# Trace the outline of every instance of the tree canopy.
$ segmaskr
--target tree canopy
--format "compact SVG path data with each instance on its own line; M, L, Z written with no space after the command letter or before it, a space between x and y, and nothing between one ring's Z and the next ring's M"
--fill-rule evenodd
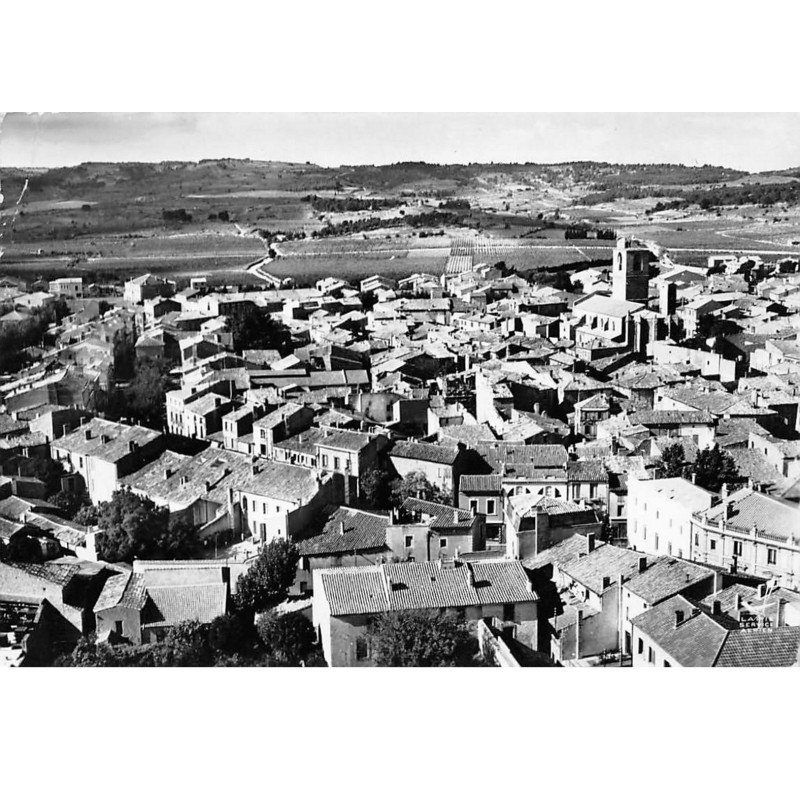
M453 611L425 610L411 610L380 615L371 623L369 636L372 659L377 666L422 667L463 666L471 663L475 647L475 640L466 624Z
M410 472L403 477L395 479L391 485L391 499L395 506L400 506L409 498L415 498L440 503L448 503L453 499L438 487L432 484L423 472Z
M659 477L671 478L683 476L686 468L686 461L684 447L679 441L664 448L658 466L661 471Z
M273 539L261 551L249 570L240 576L237 583L236 601L240 609L255 612L264 610L284 600L295 579L299 553L297 547L292 543L283 539Z
M198 546L193 527L178 517L171 520L167 507L158 506L149 498L141 497L126 489L115 491L110 501L102 502L95 507L82 508L76 516L76 520L82 524L99 526L104 532L98 539L98 555L100 559L111 562L132 560L136 558L184 558L193 556Z
M367 470L362 476L360 486L363 506L377 510L389 508L392 501L392 472L384 466L378 465Z
M308 658L314 647L315 633L311 621L301 613L297 612L282 614L271 611L263 614L259 617L257 624L258 634L269 656L277 662L290 666L298 666Z
M739 484L744 480L738 472L733 458L716 444L711 448L706 448L698 452L694 462L687 462L683 445L679 441L666 447L657 466L661 471L660 477L668 478L679 477L690 479L693 475L696 484L712 492L719 492L723 484Z
M739 474L733 459L729 454L722 451L716 443L713 448L706 448L699 452L693 465L687 471L694 473L696 483L709 491L719 492L724 484L730 485L743 482L743 478Z
M228 330L232 334L234 350L240 354L247 349L275 349L282 355L286 355L290 347L291 337L288 329L265 310L254 305L247 305L241 313L231 316L228 321Z

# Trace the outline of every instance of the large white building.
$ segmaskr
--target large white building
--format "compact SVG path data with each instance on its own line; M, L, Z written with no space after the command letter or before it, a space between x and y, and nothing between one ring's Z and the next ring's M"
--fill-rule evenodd
M716 495L683 478L670 478L645 480L630 476L628 482L628 541L630 546L639 551L655 555L667 555L697 561L692 534L692 514L712 508Z

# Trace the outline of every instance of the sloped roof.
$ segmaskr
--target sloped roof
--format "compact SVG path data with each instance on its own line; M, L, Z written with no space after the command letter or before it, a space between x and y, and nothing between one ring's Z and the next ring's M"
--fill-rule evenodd
M458 447L437 445L423 442L405 441L397 441L390 452L391 458L403 458L452 465L457 459L459 452Z
M321 534L296 542L301 556L349 553L356 551L381 549L386 547L386 529L390 521L388 516L370 513L347 507L340 507L330 516Z
M632 621L635 630L640 630L656 642L677 664L687 667L709 667L713 665L729 631L727 626L718 619L701 612L695 605L680 595L676 595L635 617ZM681 611L684 616L683 621L676 625L676 611Z
M800 655L800 627L779 627L775 628L748 628L733 630L728 633L714 665L716 667L791 667L797 665Z
M482 605L537 601L539 596L531 589L526 572L519 561L498 559L466 563L458 562L452 567L443 566L437 562L406 562L367 567L341 568L320 571L323 588L333 616L419 609L455 608Z
M151 610L148 616L148 623L142 627L175 625L188 620L196 620L202 623L207 623L226 612L228 591L227 585L223 583L206 584L183 586L152 586L147 588L147 595L152 601Z
M655 560L648 556L646 569L633 575L624 585L629 591L646 601L649 605L654 605L671 596L714 574L712 570L684 560L659 555Z

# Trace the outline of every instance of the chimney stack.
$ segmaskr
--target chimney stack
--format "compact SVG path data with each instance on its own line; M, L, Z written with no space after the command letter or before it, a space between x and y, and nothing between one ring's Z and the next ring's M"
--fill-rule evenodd
M727 483L723 483L721 487L721 496L723 500L726 500L728 496L729 492L728 491L728 485Z
M85 441L89 441L92 437L92 433L90 429L86 429L84 432L84 437Z
M586 545L587 549L587 553L591 553L595 549L596 543L596 536L594 532L587 534L587 543Z
M675 629L684 621L684 611L676 608L675 613Z
M340 521L338 525L339 530L339 534L342 538L345 534L345 526L343 521Z
M722 612L721 601L715 599L712 603L712 615L719 616Z
M170 468L166 468L164 471L164 479L166 480L170 478L172 474L172 470Z
M640 556L638 560L638 572L641 573L645 571L647 567L647 560L646 556Z
M742 603L741 596L738 592L734 596L734 610L738 610L742 607Z
M602 579L602 589L604 590L610 587L611 583L611 579L607 576L603 576Z
M453 512L453 524L454 526L458 525L459 519L459 514L458 509L454 509Z

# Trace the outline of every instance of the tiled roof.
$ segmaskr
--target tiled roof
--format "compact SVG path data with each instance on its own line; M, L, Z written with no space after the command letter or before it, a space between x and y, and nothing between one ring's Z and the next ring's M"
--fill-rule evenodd
M797 505L762 494L746 487L729 495L727 500L709 509L706 514L709 521L717 521L727 513L726 525L746 531L756 528L758 532L778 537L783 540L793 537L800 538L800 509Z
M665 396L698 410L703 410L713 414L721 415L741 401L741 398L724 391L704 391L691 387L674 387L665 392Z
M686 410L644 410L629 415L629 422L633 425L658 426L668 425L705 424L712 424L714 419L708 411L688 409Z
M526 573L520 562L502 559L465 563L457 562L455 566L443 567L437 562L407 562L368 567L343 568L320 571L325 594L334 616L418 609L452 608L482 605L537 601L538 597L531 589Z
M650 604L654 605L671 596L713 575L713 571L688 561L664 556L660 556L654 559L648 556L646 569L633 575L624 585L627 589Z
M228 589L227 585L222 583L214 583L189 586L154 586L146 588L147 594L152 601L148 614L148 622L144 627L168 625L174 625L187 620L196 620L205 624L226 613Z
M397 441L390 452L391 458L403 458L452 465L457 459L459 452L458 447L437 445L422 442L404 441Z
M523 445L499 443L481 444L476 448L487 461L497 464L504 463L508 465L517 464L526 464L538 467L547 467L564 466L568 459L567 449L562 445Z
M402 505L403 512L419 512L431 518L430 527L434 529L468 528L472 527L473 517L470 511L447 505L414 498L407 498Z
M65 436L55 440L52 444L55 448L113 463L128 455L130 444L141 447L154 441L163 435L160 432L136 425L126 425L96 418ZM84 435L89 431L91 438L87 440Z
M333 428L325 428L322 432L322 436L316 440L319 446L356 453L368 446L373 437L368 434L349 430Z
M461 475L458 489L463 492L488 493L499 493L502 485L502 476L498 474L491 474L487 475Z
M713 665L729 631L720 621L701 612L696 606L680 595L676 595L635 617L632 621L635 637L636 629L640 630L652 639L678 664L685 667L709 667ZM683 621L676 626L676 611L683 611Z
M586 587L596 594L602 594L604 590L602 585L604 577L609 578L612 583L617 582L619 575L623 576L626 585L630 578L638 573L640 553L606 544L608 545L597 547L591 552L559 565L560 569L580 584Z
M118 606L139 610L143 608L146 599L144 583L141 576L127 572L109 576L94 606L94 614Z
M636 311L643 308L642 304L623 300L619 300L608 296L596 294L575 302L573 307L574 313L592 313L618 317L623 317Z
M779 627L775 628L745 628L730 631L724 642L714 665L716 667L791 667L797 665L800 657L800 627Z
M319 572L324 592L333 616L387 612L390 610L384 577L380 567L354 567L323 570Z
M22 571L35 578L39 579L62 586L66 586L70 581L80 570L79 566L72 564L55 564L47 562L42 564L20 563L9 563L8 566Z
M604 463L600 458L596 460L570 461L567 465L567 476L570 481L608 482L608 471Z
M389 517L340 506L330 517L321 534L296 542L301 556L347 553L355 551L381 549L386 547L386 529L389 524Z

